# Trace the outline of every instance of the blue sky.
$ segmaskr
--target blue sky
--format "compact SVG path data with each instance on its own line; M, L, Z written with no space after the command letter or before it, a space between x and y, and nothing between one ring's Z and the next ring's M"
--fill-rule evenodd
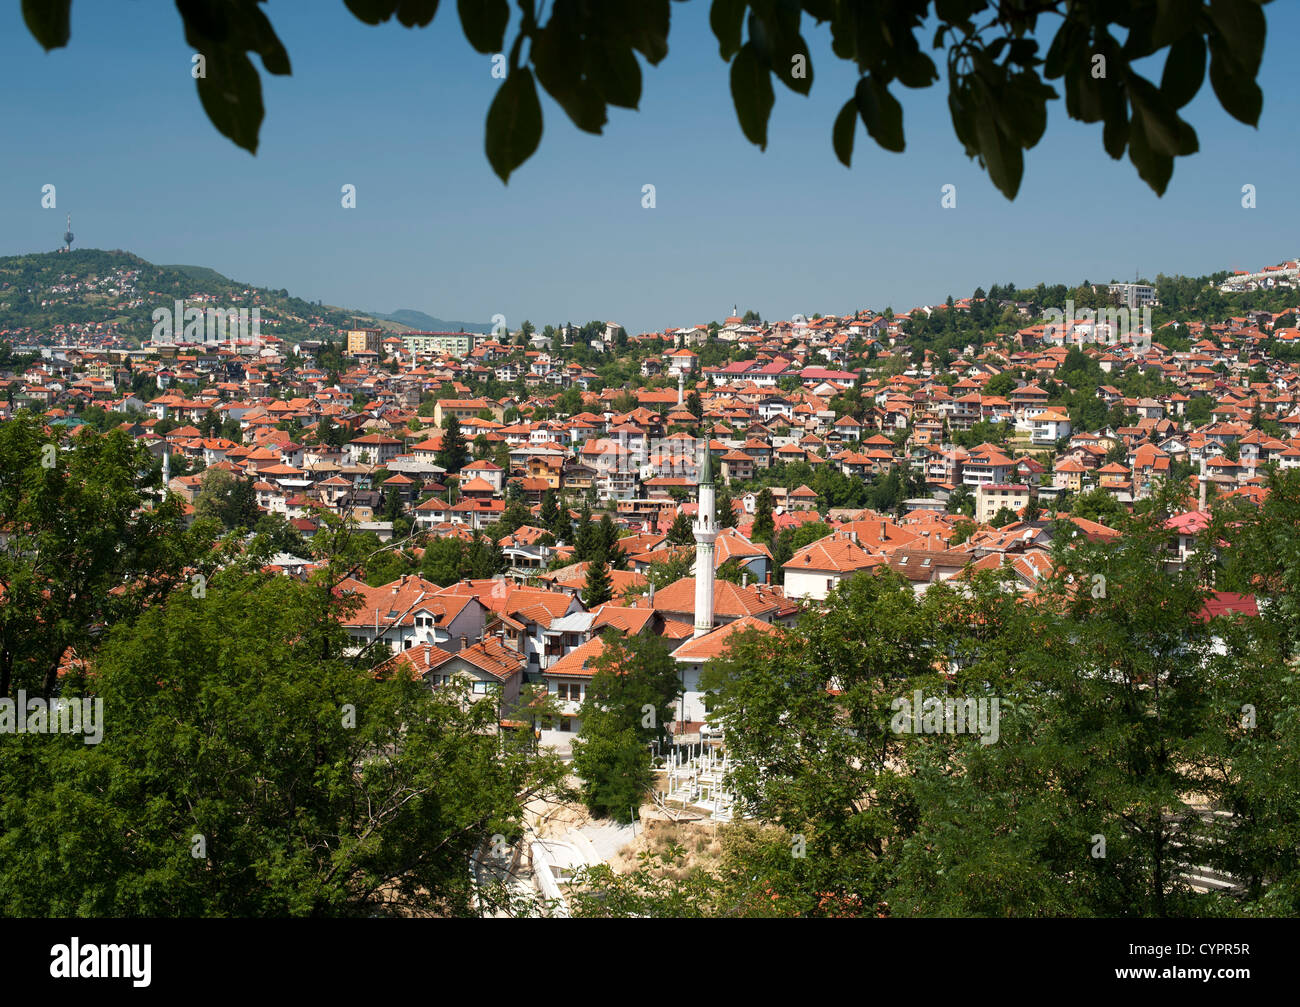
M1263 69L1264 110L1259 130L1239 124L1218 107L1208 83L1184 114L1200 134L1200 153L1178 161L1166 196L1157 199L1127 160L1112 162L1102 150L1100 128L1067 120L1063 100L1049 104L1048 134L1028 156L1018 199L1009 203L965 154L952 131L943 83L925 91L896 90L904 109L908 149L897 155L876 148L859 125L852 170L834 160L830 127L856 76L829 53L829 30L804 20L816 74L810 98L778 88L765 153L742 138L703 0L674 5L669 56L657 67L645 66L641 109L613 109L602 137L579 132L547 97L542 147L504 187L483 154L483 123L496 86L488 58L469 48L449 0L428 29L363 25L337 0L273 0L265 7L294 64L291 78L262 76L267 113L257 156L237 148L211 128L198 101L179 17L167 0L128 3L74 3L70 46L45 54L27 32L15 2L0 6L0 86L5 94L0 169L0 255L55 248L71 211L78 247L123 248L156 262L208 265L234 278L349 307L382 311L415 308L446 319L551 322L615 319L634 332L723 318L735 303L772 318L891 305L898 311L996 283L1079 282L1262 266L1300 255L1297 96L1284 41L1298 37L1300 4L1271 4ZM940 186L957 185L957 209L940 208ZM41 186L57 185L57 210L40 208ZM343 183L357 185L357 208L339 206ZM1241 186L1256 185L1258 209L1241 208ZM656 185L656 208L641 208L645 183Z

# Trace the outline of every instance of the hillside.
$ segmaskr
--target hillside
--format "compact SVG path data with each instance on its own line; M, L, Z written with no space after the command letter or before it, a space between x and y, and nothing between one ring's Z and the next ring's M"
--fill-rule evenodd
M409 310L385 316L307 301L290 295L286 289L273 290L233 280L208 267L182 264L157 265L124 250L79 249L69 252L47 252L0 258L0 338L15 343L87 342L98 346L119 343L135 345L148 340L153 329L152 312L158 308L170 309L177 299L219 307L260 309L261 333L293 341L331 337L358 320L390 330L406 328L489 330L485 325L446 322Z
M492 328L491 323L479 323L460 321L450 321L431 316L424 312L412 309L401 309L392 313L384 314L373 312L368 313L374 318L395 323L400 327L422 331L463 332L490 333Z

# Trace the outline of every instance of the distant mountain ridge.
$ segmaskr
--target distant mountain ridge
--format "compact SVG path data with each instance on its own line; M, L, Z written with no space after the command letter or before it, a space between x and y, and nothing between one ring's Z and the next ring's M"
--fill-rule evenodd
M431 316L424 312L412 309L402 309L388 314L373 312L366 313L371 317L397 323L419 331L433 331L487 333L492 331L491 323L479 323L459 321L449 321Z

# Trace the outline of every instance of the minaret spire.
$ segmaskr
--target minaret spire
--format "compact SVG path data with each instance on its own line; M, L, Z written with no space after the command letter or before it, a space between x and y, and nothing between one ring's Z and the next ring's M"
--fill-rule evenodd
M704 441L704 455L700 471L698 490L698 513L693 528L696 545L695 586L695 616L694 637L706 635L713 628L715 568L714 563L714 545L717 535L717 527L715 519L715 491L713 483L711 459L707 437Z

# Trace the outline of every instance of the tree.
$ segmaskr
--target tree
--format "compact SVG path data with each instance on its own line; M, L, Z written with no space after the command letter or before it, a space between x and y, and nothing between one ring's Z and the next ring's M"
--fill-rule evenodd
M984 387L984 394L992 396L1007 396L1016 389L1017 385L1015 375L1009 372L1002 372L989 380Z
M735 528L737 524L737 518L734 501L728 484L724 484L717 492L715 500L716 524L719 529Z
M309 546L301 534L283 515L276 513L262 515L252 529L256 539L260 539L269 553L285 553L299 557L308 557L310 553Z
M646 572L647 581L658 590L687 577L691 576L692 567L694 562L694 553L688 549L677 549L669 552L664 559L652 561Z
M753 4L731 3L715 7L711 21L722 60L731 62L732 97L741 131L751 143L766 149L774 79L798 94L809 94L814 79L810 55L802 34L803 15L829 23L835 57L853 63L859 80L830 130L834 155L849 166L859 118L872 140L889 151L905 149L902 108L890 87L929 88L941 78L923 44L944 51L954 132L970 158L977 158L1009 200L1019 191L1025 150L1035 147L1046 129L1048 102L1061 96L1047 81L1062 79L1068 117L1103 126L1103 147L1116 160L1127 150L1139 174L1157 194L1164 194L1176 158L1198 150L1195 129L1178 115L1203 86L1208 49L1213 90L1224 110L1246 125L1257 125L1264 98L1256 82L1267 30L1262 6L1253 0L1219 0L1197 17L1172 18L1159 0L1117 5L1098 0L1048 0L1030 7L982 0L931 10L930 0L899 0L880 13L879 30L862 37L857 6L804 0L788 5ZM554 7L543 22L535 0L520 0L521 15L511 43L507 5L458 5L464 34L477 53L508 54L508 70L486 116L486 154L493 171L504 181L537 150L544 130L538 83L585 132L601 133L610 106L637 108L641 97L640 73L597 71L596 66L636 67L638 54L655 66L668 54L670 0L649 0L617 9ZM257 53L267 73L289 75L289 56L260 5L244 2L213 21L198 8L180 7L187 50L207 54L207 74L196 81L203 106L215 128L239 146L256 153L263 114L260 75L247 53ZM55 0L25 18L34 38L48 50L69 43L71 0ZM431 23L438 4L415 7L393 0L349 4L350 11L370 25L393 18L407 28ZM1040 13L1061 19L1045 56L1035 39ZM1135 65L1169 50L1159 86L1144 78Z
M468 452L459 419L454 412L449 412L443 424L443 435L440 447L435 456L436 464L450 473L459 472L469 460Z
M200 599L183 589L111 631L92 680L111 725L96 746L70 735L20 736L0 745L0 819L6 846L0 861L0 913L25 916L277 916L476 915L467 863L474 848L494 835L519 835L522 797L559 783L557 764L498 737L494 704L470 702L466 689L430 687L396 668L379 677L342 656L348 639L337 619L338 602L322 584L303 584L289 578L221 572Z
M516 499L509 502L497 523L498 537L512 534L522 526L530 523L533 515L530 508L521 500Z
M957 486L950 495L946 507L947 514L963 514L968 517L973 517L975 503L973 495L969 487L962 483Z
M548 488L544 493L539 510L538 519L542 527L551 530L558 529L561 514L554 489Z
M143 446L118 430L102 435L86 428L69 445L54 441L37 418L22 410L13 419L0 424L0 528L5 529L5 545L0 554L0 699L21 688L31 695L49 696L56 687L60 662L71 653L90 659L102 640L101 626L132 618L195 573L206 576L220 557L211 549L219 524L199 518L187 533L180 499L172 494L161 500L160 465Z
M755 514L750 536L751 541L770 544L775 533L775 525L773 513L774 503L774 498L768 486L763 488L758 495L755 506Z
M585 502L579 517L574 543L574 559L579 562L591 559L600 546L600 541L596 527L593 523L589 505Z
M204 475L200 490L194 504L196 515L217 519L226 530L251 529L260 518L261 514L256 501L256 492L250 479L234 476L228 469L210 469Z
M1129 512L1106 490L1099 487L1075 497L1071 504L1070 515L1093 521L1117 529L1122 528Z
M1000 528L1017 521L1017 515L1008 507L1002 505L991 518L990 523L994 528Z
M384 521L395 522L404 514L404 504L401 492L394 487L390 487L384 494Z
M603 553L591 560L586 573L583 594L583 601L588 609L593 608L610 600L612 596L612 590L610 570Z
M1202 426L1210 420L1214 405L1213 399L1202 396L1192 398L1185 407L1185 418L1192 427Z
M978 528L974 521L968 520L955 522L953 528L953 533L948 541L948 546L953 547L965 543Z
M618 543L619 539L618 529L608 514L604 514L596 528L596 549L599 556L604 559L611 569L625 569L627 564L627 554Z
M631 822L649 789L652 774L648 742L666 739L666 727L672 716L672 704L680 692L680 677L666 645L659 636L638 634L622 638L610 628L602 637L602 653L591 661L594 673L581 710L582 728L573 744L573 767L582 782L582 797L593 815Z
M689 545L695 540L690 520L684 512L679 510L676 515L667 536L668 542L673 545Z

